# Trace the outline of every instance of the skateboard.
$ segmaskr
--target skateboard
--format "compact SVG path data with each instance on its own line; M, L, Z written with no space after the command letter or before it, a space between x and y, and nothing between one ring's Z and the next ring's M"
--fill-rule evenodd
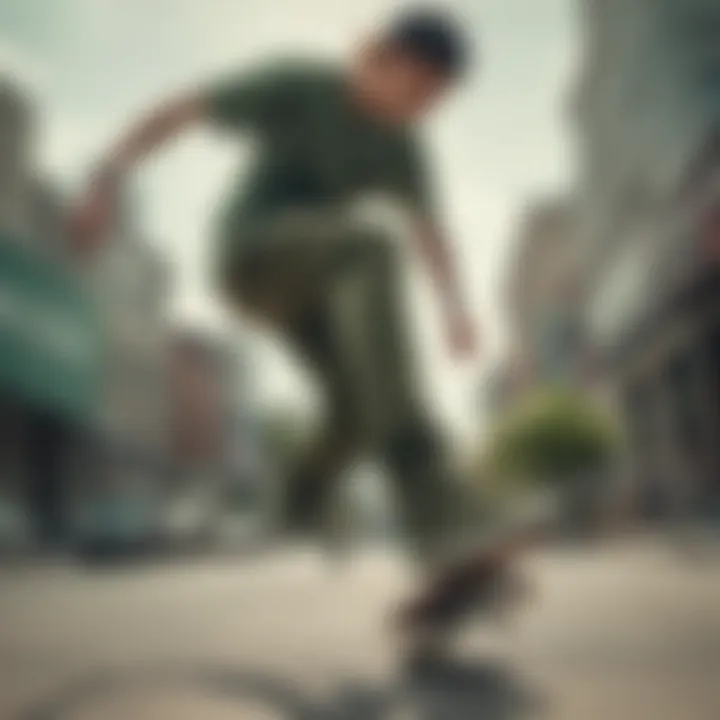
M432 579L418 595L401 605L393 617L393 626L405 664L411 669L420 669L443 663L448 657L457 634L469 619L500 625L512 618L535 594L535 588L520 566L524 555L545 536L536 526L516 532L509 537L480 549L465 560L452 565Z

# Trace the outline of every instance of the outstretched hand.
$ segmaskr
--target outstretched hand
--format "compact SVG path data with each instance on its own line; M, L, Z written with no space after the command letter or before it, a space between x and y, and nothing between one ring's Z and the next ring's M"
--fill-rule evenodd
M450 314L447 323L447 339L449 351L454 359L459 360L475 359L478 349L478 335L472 319L465 312L456 312Z

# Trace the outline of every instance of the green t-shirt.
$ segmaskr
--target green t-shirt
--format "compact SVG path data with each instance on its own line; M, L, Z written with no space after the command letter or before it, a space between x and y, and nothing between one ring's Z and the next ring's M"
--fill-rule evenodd
M430 215L430 200L422 162L414 139L408 131L383 125L363 116L351 103L340 68L325 63L288 63L269 66L225 81L210 89L207 99L211 119L218 125L231 131L249 135L258 144L255 164L248 178L243 177L233 192L221 220L221 234L235 243L253 222L281 208L342 203L366 192L384 192L419 214Z

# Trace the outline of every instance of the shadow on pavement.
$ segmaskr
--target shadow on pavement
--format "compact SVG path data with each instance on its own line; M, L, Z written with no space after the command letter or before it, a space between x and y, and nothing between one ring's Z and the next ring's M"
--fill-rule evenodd
M520 681L511 669L498 664L477 661L454 661L420 674L415 673L408 676L403 686L406 697L410 699L418 720L444 720L449 718L461 720L517 720L528 717L538 718L545 703L541 695Z
M540 699L517 681L512 672L497 666L477 663L458 664L452 663L435 672L409 675L386 687L341 684L328 699L312 698L296 683L253 672L216 667L198 667L174 670L134 670L129 673L113 673L95 676L68 686L46 701L17 715L15 720L69 720L92 704L120 699L129 692L166 691L196 689L204 694L241 703L262 703L283 720L385 720L402 708L417 720L516 720L540 715Z

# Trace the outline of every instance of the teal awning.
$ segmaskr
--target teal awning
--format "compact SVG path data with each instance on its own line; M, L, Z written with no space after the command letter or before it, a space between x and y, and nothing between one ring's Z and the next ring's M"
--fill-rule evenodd
M95 401L100 369L101 342L98 321L91 301L73 275L65 269L38 255L0 231L0 393L30 403L40 409L81 420L91 412Z

